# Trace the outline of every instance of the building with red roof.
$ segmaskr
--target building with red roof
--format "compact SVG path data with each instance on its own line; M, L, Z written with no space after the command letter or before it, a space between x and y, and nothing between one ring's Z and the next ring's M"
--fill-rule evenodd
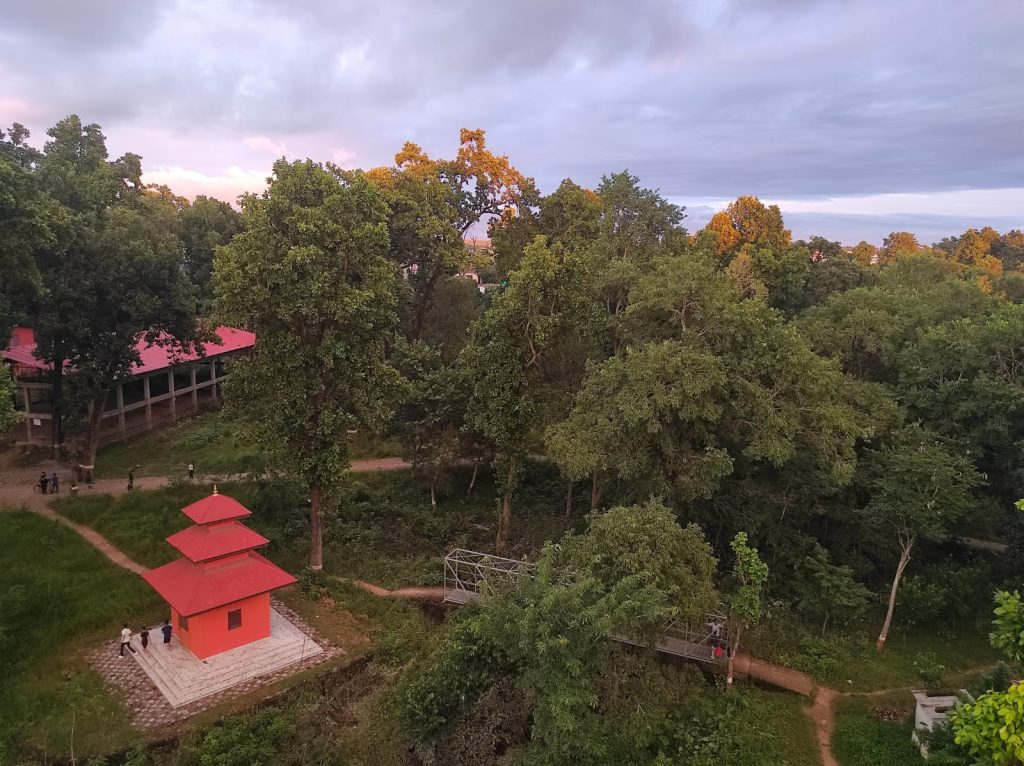
M250 511L232 498L219 494L215 488L212 495L181 509L194 525L166 538L184 557L145 573L143 577L171 607L171 622L181 644L200 660L270 636L270 593L274 590L295 583L295 578L254 550L267 544L268 540L238 521L251 515Z
M136 348L138 362L133 365L131 375L115 383L104 407L99 436L99 445L114 442L197 412L201 407L218 402L220 387L226 374L226 363L230 358L249 354L256 343L255 334L244 330L223 326L216 329L217 340L205 343L184 353L170 345L159 342L151 344L140 338ZM52 447L55 439L52 417L51 365L35 357L36 343L31 328L15 327L3 357L11 367L16 386L15 405L24 415L24 428L15 438L21 443Z

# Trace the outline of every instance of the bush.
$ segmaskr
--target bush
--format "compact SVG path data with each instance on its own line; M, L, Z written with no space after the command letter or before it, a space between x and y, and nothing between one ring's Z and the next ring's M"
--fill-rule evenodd
M267 766L281 763L284 759L280 757L286 750L294 736L294 725L277 710L267 709L227 719L204 732L183 749L183 763L189 766Z
M982 674L970 687L971 694L976 698L989 691L1004 692L1009 688L1014 678L1013 670L1004 662L1000 661L996 666Z
M945 665L941 664L936 656L933 652L922 652L917 654L914 661L914 665L923 683L928 687L933 689L941 687L946 669Z
M897 618L901 623L912 626L973 624L989 597L991 576L989 568L981 564L963 565L953 562L926 565L916 574L905 578L900 588Z

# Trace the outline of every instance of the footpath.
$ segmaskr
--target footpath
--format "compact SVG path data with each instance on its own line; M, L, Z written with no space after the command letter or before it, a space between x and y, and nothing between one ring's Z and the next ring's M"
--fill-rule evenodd
M30 468L12 468L8 466L0 473L0 509L12 510L23 507L73 530L116 565L138 576L149 570L135 561L90 527L74 522L53 510L49 504L60 497L67 497L69 484L63 485L61 495L43 495L34 489L33 483L42 471L67 473L67 466L39 464ZM811 687L804 681L806 674L744 654L737 656L738 665L750 676L766 683L806 695L813 701L803 710L814 725L822 766L839 766L831 751L831 739L834 728L834 701L842 694L828 687ZM406 587L390 590L374 584L356 580L352 584L378 597L441 602L444 590L436 587ZM356 472L403 470L412 467L400 458L379 458L352 462L351 471ZM78 494L93 493L121 496L128 491L126 481L118 479L100 479L95 482L93 491L80 486ZM140 476L135 479L135 489L157 489L168 485L177 477L159 476ZM197 483L208 484L242 478L229 476L198 476Z

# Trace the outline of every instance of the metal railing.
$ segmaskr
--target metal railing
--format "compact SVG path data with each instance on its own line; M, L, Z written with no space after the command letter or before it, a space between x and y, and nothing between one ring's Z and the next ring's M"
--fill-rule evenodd
M530 562L456 548L444 558L444 601L453 604L465 604L486 595L486 583L499 584L510 582L521 576L533 577L536 566ZM703 625L674 620L666 625L653 645L658 651L710 663L726 663L730 646L726 615L716 612L709 612ZM611 635L612 640L638 646L647 646L650 642L626 633Z

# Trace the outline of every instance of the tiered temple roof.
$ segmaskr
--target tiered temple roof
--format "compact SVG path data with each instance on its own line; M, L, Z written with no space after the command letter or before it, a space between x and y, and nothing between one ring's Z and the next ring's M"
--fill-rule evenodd
M215 488L214 494L184 508L183 512L195 524L169 537L167 541L185 557L145 573L143 577L181 616L188 617L253 596L295 583L295 578L252 549L269 543L266 539L237 520L249 516L251 512L235 500L217 493Z

